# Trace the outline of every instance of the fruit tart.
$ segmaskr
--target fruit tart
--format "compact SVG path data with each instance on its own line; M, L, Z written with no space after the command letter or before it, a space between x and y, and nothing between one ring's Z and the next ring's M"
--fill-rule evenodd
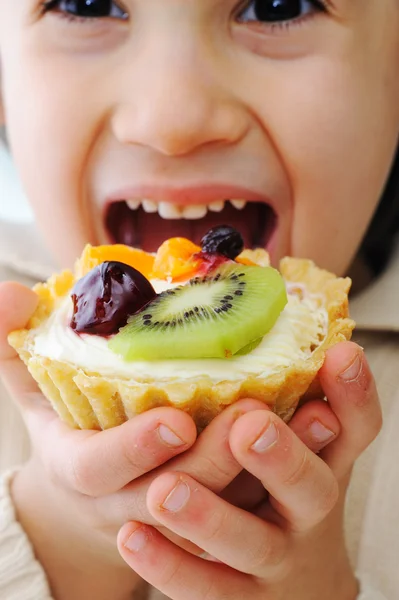
M261 400L285 420L289 420L301 399L317 387L317 374L323 362L326 349L338 342L350 338L355 323L348 316L349 279L338 278L307 260L288 258L282 260L278 270L270 266L268 254L263 250L244 250L242 236L228 226L213 229L204 236L200 247L182 237L165 241L155 255L122 245L87 247L72 271L65 271L34 287L40 299L38 307L25 329L11 333L9 340L61 418L72 426L84 429L104 429L116 426L144 411L159 406L174 406L191 414L200 430L227 406L242 398L249 397Z

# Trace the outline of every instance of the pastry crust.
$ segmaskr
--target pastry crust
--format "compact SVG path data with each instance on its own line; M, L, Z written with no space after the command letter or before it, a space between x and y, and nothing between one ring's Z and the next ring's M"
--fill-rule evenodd
M250 397L261 400L286 421L290 420L301 398L321 393L317 381L317 374L324 361L325 351L338 342L350 339L355 323L348 316L348 294L351 282L349 278L339 278L315 266L311 261L285 257L280 264L280 272L286 281L299 284L296 291L300 296L303 285L308 292L317 297L328 314L328 329L326 337L307 359L297 360L292 364L265 378L249 376L242 380L216 383L206 376L178 381L134 381L130 379L103 377L100 373L88 372L75 365L48 359L33 352L35 331L46 319L75 284L75 274L66 270L34 288L40 299L38 307L25 329L10 333L9 342L17 351L41 389L61 418L71 426L83 429L105 429L119 425L138 414L157 406L173 406L188 412L194 419L200 431L227 406L241 399ZM262 266L269 264L268 254L264 250L246 251L242 256ZM78 261L75 268L76 274L81 274L84 269L82 263Z

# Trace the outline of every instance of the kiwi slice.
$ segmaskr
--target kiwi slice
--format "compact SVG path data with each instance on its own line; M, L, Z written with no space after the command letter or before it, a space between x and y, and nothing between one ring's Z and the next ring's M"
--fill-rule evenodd
M226 263L205 276L192 279L187 284L161 293L140 312L130 318L127 325L109 342L110 348L128 361L134 360L218 358L230 358L238 352L265 335L273 326L287 302L287 296L284 281L278 271L270 267L244 266L232 263Z
M254 340L242 348L237 351L234 356L242 356L248 354L258 347L264 338L262 337Z

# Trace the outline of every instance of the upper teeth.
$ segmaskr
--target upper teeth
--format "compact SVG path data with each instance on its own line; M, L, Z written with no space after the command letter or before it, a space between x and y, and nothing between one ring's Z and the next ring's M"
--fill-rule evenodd
M208 204L194 204L182 206L167 202L157 202L147 199L131 199L126 201L128 207L132 210L137 210L141 205L145 212L150 213L158 212L159 216L164 219L183 219L194 220L203 218L207 214L208 210L212 212L221 212L224 208L226 201L222 200L212 202ZM229 201L236 209L241 210L246 206L247 201L240 199L233 199Z
M215 201L211 203L208 205L208 209L213 212L221 212L224 208L225 203L222 199L221 201ZM245 201L243 201L244 203L245 206ZM234 202L233 200L232 203Z
M143 209L148 213L156 213L158 209L158 204L150 200L145 199L142 201Z
M231 200L232 205L236 208L236 209L241 210L245 207L246 203L246 201L244 200Z
M134 199L127 201L127 203L128 207L132 210L134 210L138 209L141 204L141 201L139 200L135 200Z
M166 202L160 202L158 205L158 212L161 217L165 219L179 219L181 216L180 208L177 206L173 204Z

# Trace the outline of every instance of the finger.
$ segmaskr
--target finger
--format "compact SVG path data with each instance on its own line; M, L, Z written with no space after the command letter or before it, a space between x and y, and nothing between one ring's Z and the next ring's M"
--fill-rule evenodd
M150 527L136 523L128 523L120 531L118 537L118 548L122 557L131 568L148 583L160 591L172 600L221 600L229 598L229 600L241 600L245 598L255 597L256 583L251 578L224 565L203 560L188 553L164 538L161 533Z
M285 555L287 543L286 535L276 525L267 523L250 513L233 506L183 473L165 473L156 479L148 489L147 504L152 515L160 523L182 537L189 540L225 564L244 573L264 577L266 570L270 571L280 564Z
M298 409L289 423L289 427L308 448L317 454L325 447L336 439L340 433L340 423L337 417L326 401L316 400L307 403Z
M19 284L8 283L0 285L1 328L0 335L0 356L3 360L0 366L6 385L24 409L24 416L34 441L35 450L39 452L51 478L61 485L89 496L105 495L116 491L134 479L162 464L190 447L196 438L196 428L191 418L183 412L167 408L154 410L139 416L118 428L102 432L74 431L62 424L38 390L36 385L23 364L5 341L10 330L24 326L37 306L37 295Z
M38 393L38 389L35 383L29 374L25 366L18 357L16 352L8 343L8 336L12 331L25 327L37 306L38 298L34 292L24 286L17 283L9 282L4 282L0 284L0 375L6 387L12 395L17 398L26 394Z
M261 402L252 400L243 400L227 408L209 424L199 437L194 446L183 455L168 463L165 469L183 471L214 492L220 492L235 478L242 469L232 454L229 443L229 435L235 420L248 411L255 410L262 412L269 412ZM109 498L97 500L97 511L102 517L119 526L123 523L132 520L155 525L157 524L148 510L146 499L147 492L151 482L164 470L161 468L130 484L118 493Z
M297 531L310 529L323 520L334 507L338 499L339 493L337 481L330 469L322 460L306 447L282 420L272 413L254 411L239 418L233 426L230 436L230 445L233 453L237 460L246 470L259 479L272 497L270 501L276 509L288 522L291 528Z
M190 416L184 412L171 408L157 408L137 416L118 427L103 431L80 431L72 430L58 421L41 437L41 456L53 481L60 485L91 497L104 496L118 491L133 480L163 464L178 454L188 449L196 440L196 427Z
M333 347L327 352L325 362L320 372L320 381L330 405L340 422L341 430L339 438L323 451L322 456L328 463L336 475L340 479L347 475L356 459L374 439L380 431L382 420L381 409L375 382L363 351L359 346L351 342L344 342Z
M326 401L312 401L299 408L289 423L290 428L307 447L315 453L319 453L322 448L336 439L340 431L340 425L336 416ZM260 481L244 470L238 476L222 493L223 498L234 505L247 510L254 510L265 497L265 491L263 486Z
M38 429L42 432L44 427L50 422L55 419L56 415L52 409L50 404L41 393L36 383L30 375L26 367L19 358L16 352L9 344L7 338L12 331L24 328L38 305L38 296L30 289L18 283L10 282L2 282L0 286L0 376L4 385L18 406L22 409L25 422L30 430L34 420Z

